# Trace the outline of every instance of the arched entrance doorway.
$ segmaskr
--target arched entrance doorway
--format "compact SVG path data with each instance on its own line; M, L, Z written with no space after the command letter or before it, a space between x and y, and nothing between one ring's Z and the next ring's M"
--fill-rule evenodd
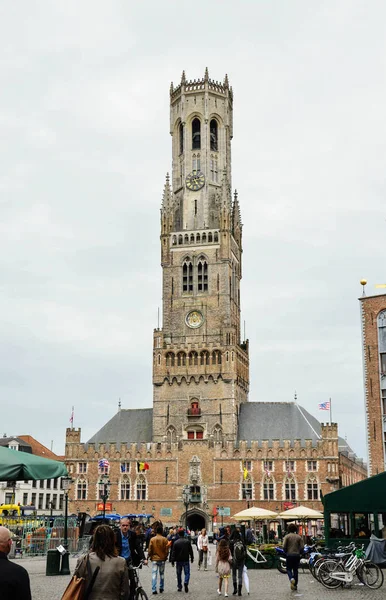
M199 531L204 528L207 528L208 516L205 512L195 509L187 511L187 513L182 515L181 522L185 527L185 522L189 530Z

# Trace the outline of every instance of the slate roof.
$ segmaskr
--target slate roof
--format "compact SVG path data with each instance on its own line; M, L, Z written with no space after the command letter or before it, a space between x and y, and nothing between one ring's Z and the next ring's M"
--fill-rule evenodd
M290 440L293 446L293 440L300 439L303 446L306 439L312 440L313 446L321 436L321 425L318 420L302 407L295 402L247 402L240 405L238 436L238 440L245 440L249 442L257 440ZM339 437L338 440L339 450L346 450L354 454L352 450L344 439Z
M153 409L150 408L146 409L121 409L95 434L88 440L87 444L92 443L97 444L115 442L119 448L121 443L150 443L152 440L152 423Z
M19 450L22 451L29 453L32 453L32 448L30 444L26 441L20 437L16 436L7 436L9 437L3 436L5 437L0 438L0 446L5 447L9 447L9 443L13 441L16 441L19 445Z

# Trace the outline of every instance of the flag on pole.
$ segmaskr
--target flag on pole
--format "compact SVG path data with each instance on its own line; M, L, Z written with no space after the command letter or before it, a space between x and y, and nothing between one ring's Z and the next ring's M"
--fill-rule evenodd
M149 470L149 464L145 462L137 462L137 468L138 472L143 472L147 470Z
M331 403L329 402L331 401L327 401L319 404L318 405L319 410L330 410Z
M243 478L245 481L248 477L249 473L247 468L245 467L244 466L243 473Z
M110 465L108 460L105 458L103 458L98 461L98 468L101 469L108 469Z
M71 427L73 427L74 415L74 407L73 405L71 415L69 420L71 424Z

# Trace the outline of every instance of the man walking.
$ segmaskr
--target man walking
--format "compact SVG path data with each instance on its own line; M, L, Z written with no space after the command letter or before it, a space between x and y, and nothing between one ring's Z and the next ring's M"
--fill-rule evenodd
M6 528L0 525L0 596L1 600L31 600L31 596L29 576L26 569L8 560L8 555L11 549L12 541L10 531Z
M177 584L177 588L180 593L182 590L182 569L184 572L184 587L186 594L189 590L190 568L189 558L191 563L194 563L194 558L192 546L190 540L184 537L185 535L184 529L180 528L178 531L178 539L174 542L172 550L171 559L172 567L176 562Z
M232 569L233 591L233 595L242 596L242 583L243 571L245 563L246 557L246 552L245 545L242 538L241 533L239 528L237 528L231 533L230 540L230 548L232 556Z
M130 522L128 518L122 518L120 522L120 530L116 532L115 543L121 557L125 558L128 568L130 587L130 599L133 599L135 595L135 581L132 566L138 566L142 559L146 565L147 564L140 538L136 534L135 532L130 529Z
M156 535L150 539L148 551L148 557L152 562L152 593L157 595L157 574L159 574L159 593L163 593L164 589L164 580L165 564L168 554L168 541L163 535L163 528L159 525L156 529Z

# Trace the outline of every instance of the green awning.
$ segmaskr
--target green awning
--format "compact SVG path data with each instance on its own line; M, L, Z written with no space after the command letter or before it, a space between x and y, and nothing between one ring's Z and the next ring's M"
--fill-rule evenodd
M40 480L69 476L64 463L62 462L44 458L24 452L10 449L4 447L0 447L0 481Z
M373 512L386 513L386 471L351 485L325 495L322 500L325 511L334 512L354 512L359 513L364 512L375 513Z

